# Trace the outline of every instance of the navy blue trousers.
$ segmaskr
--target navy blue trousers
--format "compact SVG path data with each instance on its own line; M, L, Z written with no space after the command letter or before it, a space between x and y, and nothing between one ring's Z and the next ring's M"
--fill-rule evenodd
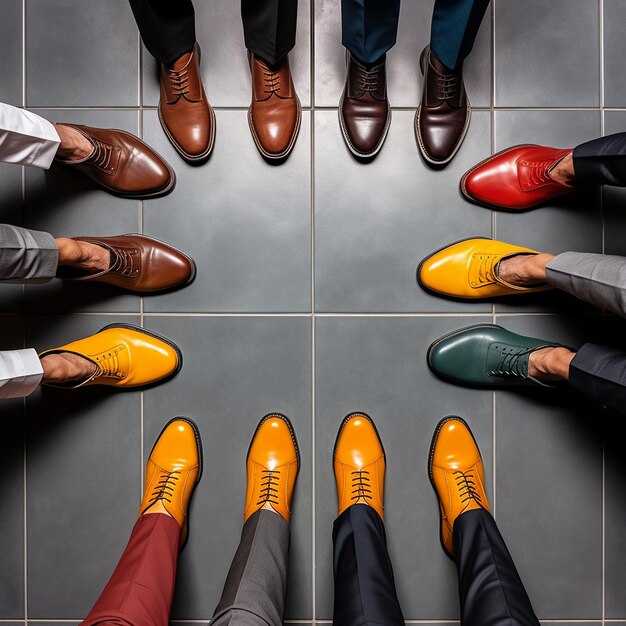
M626 133L622 132L592 140L576 147L573 152L573 161L577 184L584 185L603 185L626 186Z
M400 4L400 0L342 0L342 43L356 58L368 63L375 61L392 48L396 41ZM451 69L459 68L471 51L485 12L490 0L436 0L433 12L431 27L431 48L436 57L445 65Z
M404 620L397 596L392 567L387 551L384 524L373 508L365 505L354 505L346 510L333 524L335 594L333 626L404 626ZM492 517L488 512L481 509L462 514L456 521L453 536L458 574L462 626L540 626L511 557ZM427 567L427 564L416 564L416 567Z

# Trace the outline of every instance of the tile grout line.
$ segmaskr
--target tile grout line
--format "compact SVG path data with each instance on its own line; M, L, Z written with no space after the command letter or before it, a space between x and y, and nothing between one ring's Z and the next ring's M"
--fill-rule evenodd
M26 398L22 400L23 422L22 430L23 442L23 562L24 568L23 577L24 625L28 626L28 510L27 455L27 442L25 421L26 413ZM27 87L26 64L27 55L26 16L27 11L26 0L22 0L22 105L26 108L27 100ZM25 212L25 197L26 193L25 182L25 169L22 165L21 170L21 219L24 224ZM26 297L25 286L22 286L22 319L25 315L25 301ZM22 346L26 348L26 323L23 328Z
M310 242L311 248L310 253L311 271L310 275L311 285L311 321L310 326L311 348L311 483L311 605L312 624L316 623L317 612L316 597L316 346L315 281L315 121L315 0L310 0L309 14L310 26L310 102L311 106L310 123L310 206L311 214L310 225L311 231Z
M138 31L137 36L138 66L138 92L139 114L138 122L141 139L144 139L144 120L143 97L143 74L142 70L143 62L143 53L140 35ZM140 393L140 410L139 431L140 437L139 448L140 456L139 460L140 468L140 492L139 497L142 498L145 478L144 471L144 396L145 398L143 389ZM144 234L144 201L139 199L139 233ZM140 326L144 329L144 297L140 295Z

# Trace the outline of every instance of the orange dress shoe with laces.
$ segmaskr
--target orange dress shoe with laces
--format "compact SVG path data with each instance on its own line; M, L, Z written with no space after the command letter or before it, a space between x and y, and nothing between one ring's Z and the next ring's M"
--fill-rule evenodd
M95 372L83 381L64 383L44 383L50 386L68 388L75 388L91 385L103 385L124 388L138 387L158 382L175 375L182 368L182 355L179 348L171 341L142 328L127 324L112 324L103 328L96 334L54 349L47 350L39 354L40 359L48 355L66 352L76 354L95 364Z
M462 178L460 186L463 194L470 201L490 207L512 210L524 210L543 204L554 198L577 191L576 187L560 182L552 177L551 172L555 165L564 157L571 153L572 149L559 149L534 145L518 145L499 152L470 169Z
M286 521L290 521L292 495L300 464L300 453L294 430L288 418L281 414L275 413L267 415L261 419L254 434L247 456L247 489L244 513L244 523L253 514L261 509L271 510L283 517Z
M422 260L417 269L417 280L424 290L447 296L466 299L478 299L496 297L549 290L553 287L546 283L539 283L531 287L516 286L505 281L498 274L499 263L507 258L521 254L536 255L537 251L486 238L470 238L447 246L433 253Z
M441 420L436 428L431 445L429 457L429 476L439 501L441 522L440 535L442 546L447 555L454 560L453 533L454 523L458 516L468 511L481 508L489 511L489 504L486 494L483 463L480 452L469 427L461 417L450 416Z
M384 521L384 484L386 463L383 446L373 421L368 415L356 412L345 417L338 432L333 455L333 460L338 499L338 514L340 515L349 507L356 504L363 504L373 507Z
M167 515L175 519L181 528L179 546L184 548L188 535L188 506L194 489L202 475L202 446L198 427L191 419L178 417L171 420L166 424L154 445L149 457L146 469L144 494L139 511L139 516L159 513Z

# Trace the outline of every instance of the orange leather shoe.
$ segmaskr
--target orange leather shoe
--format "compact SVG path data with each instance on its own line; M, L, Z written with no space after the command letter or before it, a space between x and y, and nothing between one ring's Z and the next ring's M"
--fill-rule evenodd
M91 385L103 385L124 388L130 388L151 384L174 376L182 368L182 355L179 348L171 341L142 328L127 324L110 324L91 336L54 349L50 349L40 353L39 357L67 352L76 354L91 362L96 366L95 371L91 376L82 381L65 383L43 383L50 386L68 388L75 388Z
M504 259L521 254L539 254L534 250L486 238L479 237L466 239L442 248L423 259L417 268L417 281L425 290L452 297L467 299L478 299L496 297L549 290L554 287L546 283L539 283L531 287L516 286L501 279L498 274L498 265Z
M481 508L489 511L489 505L484 484L484 470L481 455L469 426L461 417L449 416L441 420L436 428L431 445L429 457L429 476L439 501L441 522L440 533L442 547L449 557L454 559L453 535L454 523L458 516L468 511Z
M258 510L265 509L273 511L288 521L290 520L292 495L300 464L300 454L294 430L288 418L282 414L274 413L262 417L255 432L247 454L247 490L244 514L244 522Z
M334 449L333 460L338 499L338 514L340 515L349 507L356 504L363 504L373 507L384 521L384 483L386 463L383 446L373 421L367 414L357 412L347 415L343 420L338 433Z
M190 498L202 475L202 445L198 427L191 419L177 416L167 423L157 439L150 454L146 469L144 494L139 511L139 516L158 513L165 514L175 519L181 528L179 546L184 548L188 535L188 509Z

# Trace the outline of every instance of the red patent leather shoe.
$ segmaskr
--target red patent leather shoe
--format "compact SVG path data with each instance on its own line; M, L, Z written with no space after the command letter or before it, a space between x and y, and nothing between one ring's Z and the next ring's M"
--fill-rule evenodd
M514 210L528 209L543 204L556 197L577 191L576 187L560 182L551 177L550 171L559 160L571 153L572 149L559 149L534 145L519 145L504 150L483 161L468 171L461 180L461 191L468 200L495 208Z

